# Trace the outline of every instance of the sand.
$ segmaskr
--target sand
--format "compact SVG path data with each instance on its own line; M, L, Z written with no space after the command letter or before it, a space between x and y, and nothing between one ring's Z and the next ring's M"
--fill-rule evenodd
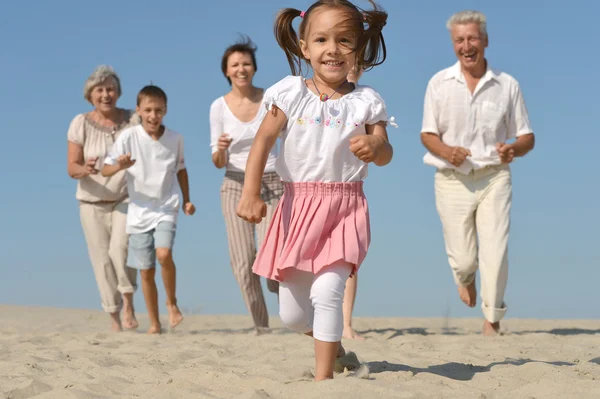
M600 398L600 321L529 320L507 319L503 325L503 335L489 339L480 335L481 319L356 318L354 327L368 339L364 341L344 341L346 348L355 352L369 370L368 375L346 371L330 381L315 384L307 377L313 369L313 347L310 339L284 329L277 317L272 317L273 333L254 337L249 317L188 315L181 326L160 336L144 335L148 320L141 314L139 332L110 333L108 316L100 311L8 306L0 306L0 399L47 398L222 398L251 399L282 398Z

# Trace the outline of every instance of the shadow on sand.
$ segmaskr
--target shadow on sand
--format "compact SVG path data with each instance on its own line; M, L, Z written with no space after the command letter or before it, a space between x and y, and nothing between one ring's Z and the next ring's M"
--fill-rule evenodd
M417 368L405 365L390 363L386 361L377 361L368 363L371 375L384 372L410 372L414 375L421 373L428 373L444 377L455 380L464 381L470 381L476 374L490 372L494 366L505 365L521 366L528 363L544 363L556 366L574 366L574 363L564 362L546 362L529 359L507 359L502 362L493 362L486 366L477 366L470 364L466 364L453 362L437 365L430 366L426 368Z

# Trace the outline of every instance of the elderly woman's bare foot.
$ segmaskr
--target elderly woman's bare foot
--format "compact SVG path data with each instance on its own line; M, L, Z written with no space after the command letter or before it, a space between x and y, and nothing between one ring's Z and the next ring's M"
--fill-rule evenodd
M500 323L499 322L491 323L489 321L485 320L483 326L483 330L482 332L484 336L495 336L499 334L500 327Z
M116 313L110 313L111 318L112 322L111 330L114 332L120 332L122 331L122 327L120 317L119 312L114 312Z
M123 311L123 327L126 329L134 329L138 328L139 324L136 319L135 314L135 310L134 310L132 294L124 294L123 297L124 302Z
M475 278L469 285L465 286L458 286L459 295L461 299L467 306L472 307L476 306L476 297L477 293L476 291Z
M353 326L345 326L343 330L343 338L348 339L360 340L361 341L365 340L365 338L359 335L352 327Z
M150 334L161 334L161 325L155 325L157 326L152 326L148 329L147 333Z
M171 328L175 328L177 326L183 321L183 317L177 305L175 304L167 304L167 309L169 316L169 320L170 326Z

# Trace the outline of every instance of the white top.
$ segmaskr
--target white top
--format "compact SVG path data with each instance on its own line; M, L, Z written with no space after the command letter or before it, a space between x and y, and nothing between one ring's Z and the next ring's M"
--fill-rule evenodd
M285 113L288 120L281 133L281 141L280 152L276 162L276 171L283 181L290 182L349 182L363 180L367 175L367 164L357 158L350 150L350 137L366 134L365 126L388 120L384 101L375 90L367 86L357 85L354 91L334 100L320 101L319 96L308 89L304 78L297 76L288 76L269 88L264 95L268 110L274 104Z
M517 80L505 73L488 68L472 95L467 86L458 61L456 64L437 73L429 81L425 95L423 121L421 132L433 133L439 135L444 143L450 146L459 146L469 149L472 153L459 168L428 152L424 157L424 163L440 169L451 168L468 175L471 170L501 163L496 147L496 142L503 142L532 132L525 103Z
M210 132L211 140L210 144L213 154L218 151L218 140L222 133L228 134L232 141L228 150L228 156L226 170L231 171L244 172L251 146L262 121L266 113L266 109L262 103L253 121L243 122L236 118L225 101L224 97L220 97L211 104L210 111ZM269 155L264 173L275 172L275 162L277 155L277 149L275 145Z
M154 140L143 128L141 124L124 130L115 142L104 162L109 165L115 165L119 156L130 153L132 160L136 161L126 172L127 185L130 201L128 209L126 230L128 234L142 233L155 228L159 222L166 221L176 223L180 205L179 186L176 173L185 168L183 137L178 133L166 128L159 140Z

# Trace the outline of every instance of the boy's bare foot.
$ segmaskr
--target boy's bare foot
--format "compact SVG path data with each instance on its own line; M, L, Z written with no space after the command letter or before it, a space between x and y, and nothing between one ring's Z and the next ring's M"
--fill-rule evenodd
M134 310L132 294L124 294L123 299L124 299L123 316L123 327L126 329L136 329L139 325L136 319L135 314L135 310Z
M467 286L458 286L459 295L461 299L467 306L472 307L476 306L476 295L477 295L475 283L475 278L472 283Z
M151 326L147 332L149 334L161 334L161 326L159 325L157 326Z
M500 323L499 322L491 323L489 321L485 320L483 326L483 332L482 332L484 336L495 336L499 334L500 327Z
M167 309L169 316L170 328L174 328L180 324L183 320L183 317L177 305L175 304L167 304Z
M110 313L111 318L112 322L111 330L114 332L120 332L122 331L122 327L120 317L119 312L114 312L116 313Z
M352 327L353 326L344 326L343 333L343 338L363 341L366 339L365 338L359 335Z

